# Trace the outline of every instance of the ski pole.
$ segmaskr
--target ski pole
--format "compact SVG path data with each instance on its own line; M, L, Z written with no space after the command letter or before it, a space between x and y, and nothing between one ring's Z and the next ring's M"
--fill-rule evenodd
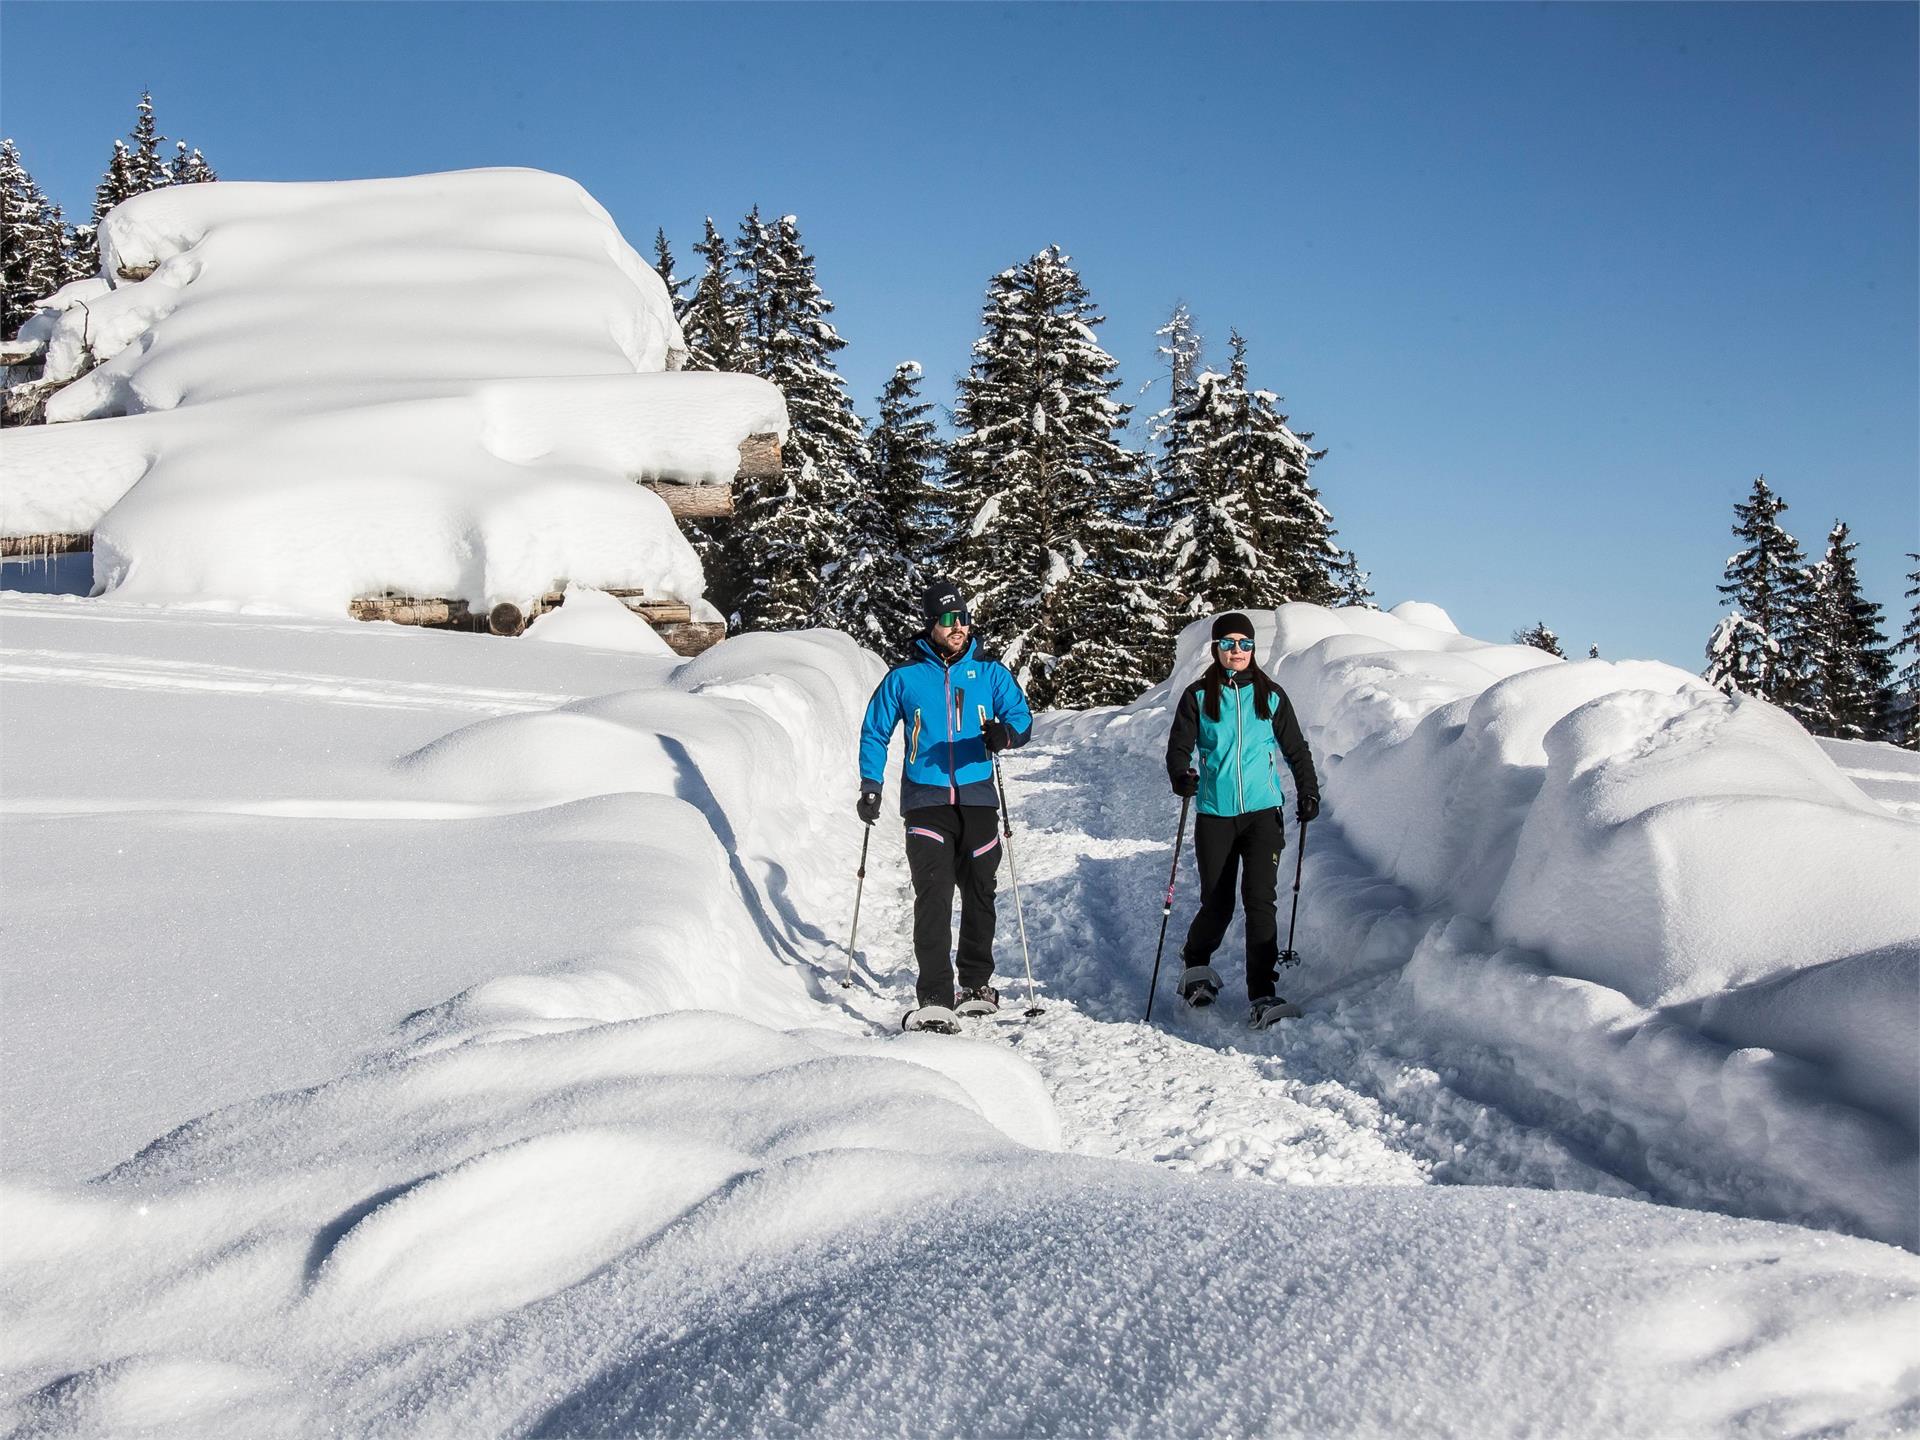
M852 928L847 948L847 960L841 988L850 988L861 901L863 893L868 852L873 826L872 822L867 822L865 826L860 860L857 872L856 901L853 914Z
M991 755L994 777L1001 808L1003 841L1013 888L1028 991L1028 1008L1023 1012L1025 1017L1032 1018L1045 1014L1045 1009L1037 1004L1016 866L1011 839L1011 819L998 754ZM988 717L986 709L982 706L977 708L983 731Z
M1167 930L1175 892L1179 857L1190 807L1191 796L1183 796L1180 817L1167 888L1163 904L1163 915L1148 998L1145 1019L1150 1022Z
M1304 841L1308 821L1302 819L1299 824L1298 853L1296 863L1296 875L1293 887L1292 911L1290 917L1288 947L1278 957L1278 967L1287 968L1301 964L1301 958L1294 948L1294 939L1298 913L1302 874L1304 862Z

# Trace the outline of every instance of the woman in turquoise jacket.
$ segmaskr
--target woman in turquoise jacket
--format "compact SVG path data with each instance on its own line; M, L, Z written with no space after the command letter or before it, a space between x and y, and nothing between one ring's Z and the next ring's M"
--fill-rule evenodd
M1253 626L1246 614L1231 612L1218 617L1212 626L1213 658L1206 674L1182 693L1168 741L1167 766L1174 793L1199 799L1194 841L1201 882L1201 904L1184 942L1180 994L1190 1005L1210 1005L1220 989L1220 979L1209 963L1232 919L1236 871L1246 915L1246 980L1254 1025L1264 1025L1271 1010L1285 1004L1277 995L1277 869L1285 841L1285 791L1277 762L1284 757L1296 787L1298 817L1303 824L1319 814L1319 792L1310 752L1287 693L1255 663Z

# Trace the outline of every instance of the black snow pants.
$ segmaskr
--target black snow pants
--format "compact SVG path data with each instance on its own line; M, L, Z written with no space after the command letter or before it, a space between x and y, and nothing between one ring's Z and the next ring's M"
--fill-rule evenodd
M1276 895L1278 862L1285 843L1284 816L1277 808L1233 816L1199 815L1195 823L1195 847L1200 878L1201 906L1190 927L1182 951L1183 962L1190 966L1207 964L1223 938L1233 915L1236 871L1244 864L1240 887L1245 912L1246 980L1249 1000L1274 996L1278 956Z
M960 889L961 917L957 956L959 986L965 990L988 984L993 972L992 943L995 930L996 873L1002 854L996 807L981 805L937 805L905 811L906 849L915 895L914 946L919 971L916 992L919 1005L954 1006L954 960L950 947L954 891Z

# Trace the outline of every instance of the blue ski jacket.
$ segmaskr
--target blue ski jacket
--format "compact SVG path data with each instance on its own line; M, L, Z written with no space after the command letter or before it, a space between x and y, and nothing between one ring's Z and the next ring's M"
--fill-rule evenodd
M1011 746L1021 746L1031 737L1032 719L1027 700L1010 671L998 661L979 655L972 638L956 659L944 662L923 632L910 643L908 659L887 673L870 699L860 734L860 767L862 790L882 791L887 752L895 727L906 728L907 744L902 773L901 811L939 804L996 805L991 757L983 740L983 718L998 719L1009 729Z

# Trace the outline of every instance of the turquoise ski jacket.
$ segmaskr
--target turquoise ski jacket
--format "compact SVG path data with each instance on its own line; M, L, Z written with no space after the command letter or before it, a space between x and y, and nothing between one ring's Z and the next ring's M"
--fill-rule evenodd
M1171 779L1195 768L1199 775L1198 806L1199 814L1230 817L1285 807L1286 797L1279 771L1280 757L1286 760L1299 795L1318 797L1318 784L1309 749L1288 696L1276 685L1270 715L1260 716L1254 685L1244 672L1227 674L1221 686L1218 719L1207 716L1203 679L1182 692L1168 740L1167 767Z
M901 811L943 804L996 805L991 757L983 740L983 714L1008 726L1011 747L1025 744L1031 733L1032 719L1028 703L1017 681L1003 663L980 655L972 638L956 659L944 662L923 633L910 642L908 660L887 673L871 698L860 733L860 767L862 790L881 790L889 745L896 727L905 727L907 742L902 775Z

